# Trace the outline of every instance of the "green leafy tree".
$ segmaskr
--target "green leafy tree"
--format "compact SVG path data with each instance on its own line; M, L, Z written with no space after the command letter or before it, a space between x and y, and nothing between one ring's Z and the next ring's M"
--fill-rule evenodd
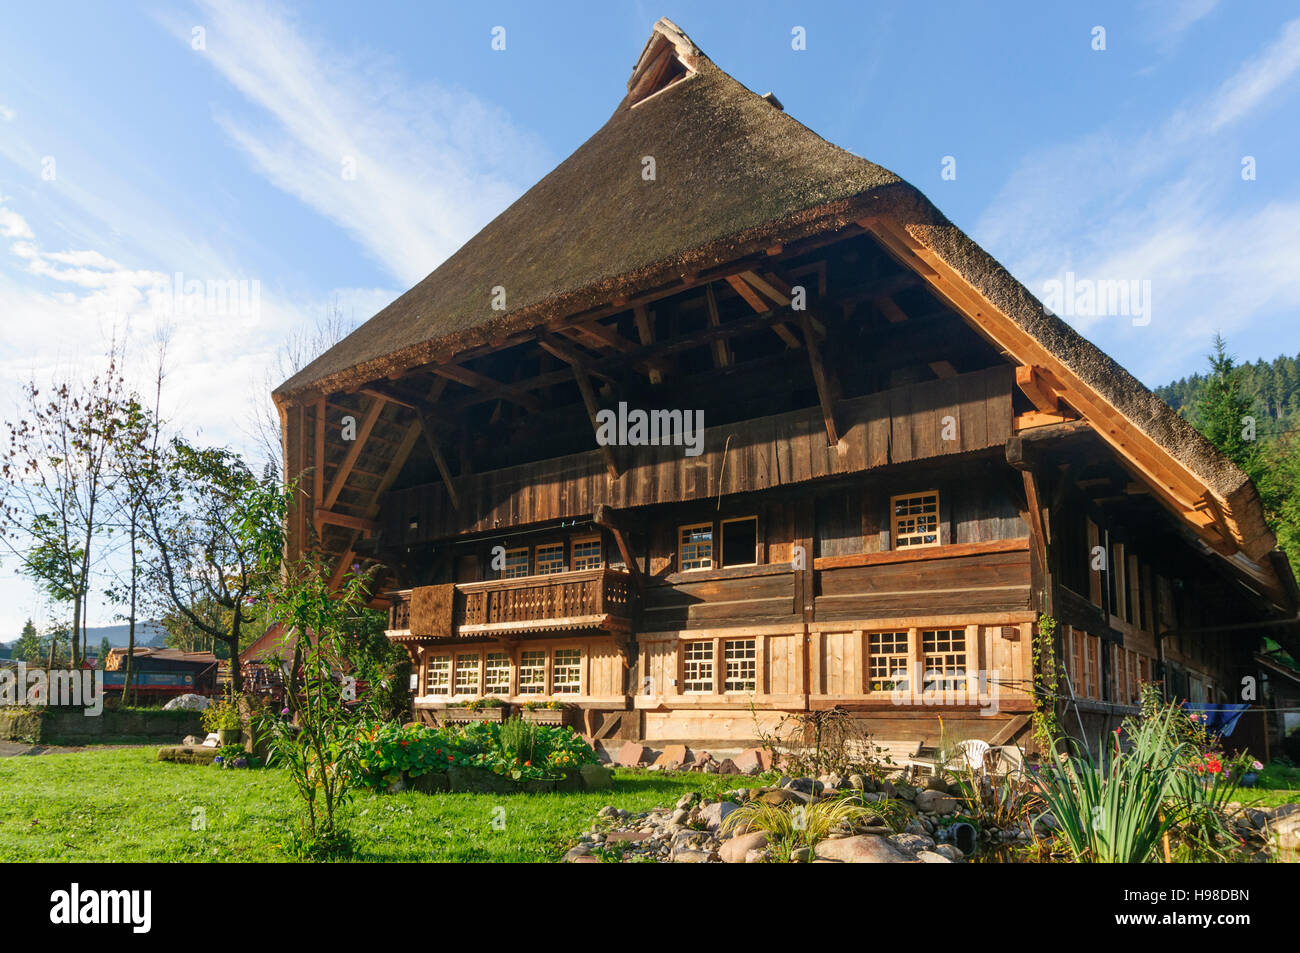
M98 652L97 664L97 668L102 670L106 668L107 659L112 649L111 643L107 637L103 637L101 641Z
M154 460L158 490L143 497L144 523L151 554L147 571L154 591L161 594L163 610L185 619L191 627L225 645L231 659L237 660L246 627L259 617L256 608L278 583L289 493L275 482L257 479L239 456L225 449L196 447L177 437ZM239 664L232 664L232 682L236 692L243 690Z
M1253 476L1259 472L1259 445L1257 441L1257 428L1252 427L1254 399L1243 388L1243 373L1226 349L1226 344L1221 335L1215 334L1213 352L1208 356L1211 370L1196 405L1199 428L1208 439L1244 471Z
M19 637L11 649L11 658L16 661L35 662L41 660L41 640L33 621L29 618L25 623Z

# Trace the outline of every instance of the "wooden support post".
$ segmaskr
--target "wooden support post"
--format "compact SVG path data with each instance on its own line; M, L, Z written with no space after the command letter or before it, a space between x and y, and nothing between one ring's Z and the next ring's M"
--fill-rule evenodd
M634 556L626 530L622 522L617 516L613 508L606 504L602 503L596 505L592 521L609 531L613 537L634 584L638 591L642 590L644 585L641 570Z
M543 349L568 363L572 370L591 423L603 459L611 479L618 480L620 473L613 447L599 441L600 425L598 421L599 406L590 383L589 375L584 362L579 355L543 331L538 343Z
M805 312L801 317L801 324L826 428L829 445L836 446L840 440L835 415L835 406L838 399L838 384L834 374L827 372L816 336L811 326L811 319Z
M640 342L644 346L654 345L654 333L652 317L645 306L639 304L632 308ZM649 370L649 379L652 384L660 384L663 380L663 374L661 370L654 368Z
M436 466L445 484L450 501L455 509L459 509L459 499L445 458L436 440L425 415L421 410L417 409L415 411L419 425L431 453Z

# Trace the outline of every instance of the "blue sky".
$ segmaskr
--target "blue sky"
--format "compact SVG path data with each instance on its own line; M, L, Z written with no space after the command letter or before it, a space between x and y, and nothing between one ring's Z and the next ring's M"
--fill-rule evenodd
M656 17L675 20L716 63L756 92L774 91L790 113L824 137L907 178L1035 292L1061 276L1151 281L1151 323L1074 316L1076 326L1151 386L1199 369L1216 329L1245 360L1300 351L1300 121L1300 9L1291 3L1203 0L1069 4L678 2L465 4L57 3L9 5L0 37L0 408L10 415L19 381L96 363L111 337L127 334L131 373L145 380L160 327L170 334L167 410L212 441L244 446L280 343L337 306L360 322L426 273L596 130L611 114ZM165 314L153 289L178 271L187 279L258 281L258 306L246 313ZM0 639L43 608L6 561L0 567ZM506 27L506 50L490 46L495 26ZM791 49L795 26L806 30L806 50ZM956 159L956 178L941 178L943 157ZM1245 156L1254 157L1256 178L1242 179ZM1092 49L1097 26L1105 28L1105 50ZM93 623L111 622L112 609L98 607Z

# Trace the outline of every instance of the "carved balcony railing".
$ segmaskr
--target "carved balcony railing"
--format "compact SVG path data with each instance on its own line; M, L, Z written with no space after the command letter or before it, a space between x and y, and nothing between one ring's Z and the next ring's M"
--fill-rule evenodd
M389 637L396 639L498 637L581 629L627 630L633 613L634 592L629 573L604 568L463 584L445 588L445 595L450 598L450 612L432 612L431 621L420 612L412 613L415 589L390 593Z

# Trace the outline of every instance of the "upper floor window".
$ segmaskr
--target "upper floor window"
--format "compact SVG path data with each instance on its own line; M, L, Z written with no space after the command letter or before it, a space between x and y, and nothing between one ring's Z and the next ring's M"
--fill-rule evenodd
M935 545L940 543L939 526L939 495L936 491L892 497L891 502L893 539L895 548Z
M429 658L426 671L426 695L450 695L450 678L451 660L449 655L442 655Z
M944 690L959 690L966 687L966 634L964 629L944 629L940 630L926 630L921 633L924 659L924 676L928 687Z
M581 539L575 539L572 544L572 566L575 571L601 568L603 564L601 546L601 541L599 537L592 537Z
M756 565L757 561L757 517L741 517L723 520L721 524L721 567Z
M525 547L506 550L504 565L501 572L501 578L506 579L523 577L529 575L529 549Z
M702 523L682 526L679 529L679 564L681 570L710 569L713 565L713 523Z
M536 574L551 574L565 571L564 542L536 546Z

